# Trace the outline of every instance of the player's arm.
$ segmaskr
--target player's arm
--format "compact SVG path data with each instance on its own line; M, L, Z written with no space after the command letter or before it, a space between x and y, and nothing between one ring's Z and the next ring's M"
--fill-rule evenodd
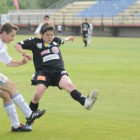
M41 35L40 32L42 25L43 24L39 24L39 25L36 30L35 33L36 36L41 39Z
M37 38L41 39L41 34L40 33L36 33L34 34L38 37Z
M65 44L67 41L73 41L74 40L74 36L68 36L70 37L63 38Z
M21 45L22 44L16 44L15 47L18 52L22 54L22 56L26 57L29 61L30 59L31 61L32 57L24 51Z
M11 62L6 65L10 67L15 67L23 65L27 63L28 61L29 60L25 57L22 57L24 58L20 61L16 61L12 60Z
M28 59L27 58L23 58L21 61L17 61L13 60L12 59L6 51L4 52L0 55L0 59L2 63L3 63L7 66L12 67L16 67L27 63L28 61Z

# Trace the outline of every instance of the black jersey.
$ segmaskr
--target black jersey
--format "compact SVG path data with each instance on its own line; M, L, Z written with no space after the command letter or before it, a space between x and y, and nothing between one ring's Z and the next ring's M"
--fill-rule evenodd
M88 32L90 28L90 27L89 23L83 22L85 23L82 23L81 27L83 31L84 32Z
M39 69L44 68L44 67L49 70L56 70L57 72L57 69L64 69L64 64L59 47L60 45L64 43L64 40L57 37L54 37L53 41L49 44L45 43L42 39L36 38L30 38L26 40L18 42L20 43L17 43L21 45L23 49L31 50L33 54L33 60L36 72Z

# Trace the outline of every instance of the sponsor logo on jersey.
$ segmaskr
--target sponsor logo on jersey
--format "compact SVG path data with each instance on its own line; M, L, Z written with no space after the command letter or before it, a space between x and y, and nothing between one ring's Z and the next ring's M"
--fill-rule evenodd
M42 43L37 43L37 47L40 49L42 49Z
M46 81L46 77L44 76L39 76L38 75L37 80L42 81Z
M44 45L46 48L49 44L48 43L44 43Z
M50 52L50 50L48 49L46 50L45 50L41 52L41 56L46 55L44 54L49 54Z
M44 45L45 47L50 48L52 46L50 44L46 43L44 43Z
M52 52L56 54L57 53L59 53L59 49L56 47L52 47Z
M58 54L50 54L43 57L43 62L46 62L51 60L60 59Z

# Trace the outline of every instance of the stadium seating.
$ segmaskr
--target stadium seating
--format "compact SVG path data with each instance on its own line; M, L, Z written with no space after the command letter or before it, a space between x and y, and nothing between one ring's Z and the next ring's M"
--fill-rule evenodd
M137 1L138 0L98 0L97 3L94 4L87 8L83 11L78 14L77 13L77 17L103 17L101 16L106 17L112 17L116 16L116 15L121 13L123 10L127 9L127 7L131 6L131 5Z
M52 22L57 25L58 24L64 24L64 23L68 25L77 25L81 24L84 20L85 17L87 17L96 25L101 25L101 23L108 25L114 24L115 25L140 25L140 0L99 0L95 1L76 1L68 3L66 5L59 9L48 9L40 10L42 9L34 10L20 10L18 13L17 10L10 10L8 13L10 17L10 19L13 23L24 24L29 23L33 25L38 24L42 21L43 18L45 14L46 14L50 15L51 19Z
M81 18L77 18L76 15L80 12L84 10L92 5L96 3L96 1L86 1L82 2L76 1L77 2L73 2L68 4L61 9L58 10L54 15L54 23L56 22L60 24L63 24L64 21L62 20L65 20L65 23L74 24L83 22L82 21L82 19ZM75 20L76 18L76 22L74 22Z

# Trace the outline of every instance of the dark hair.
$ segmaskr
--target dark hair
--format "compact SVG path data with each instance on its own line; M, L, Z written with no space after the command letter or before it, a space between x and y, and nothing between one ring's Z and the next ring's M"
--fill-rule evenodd
M18 27L13 25L14 24L9 23L5 23L1 26L0 30L0 34L1 34L5 31L8 35L11 31L12 33L12 30L18 31L20 29Z
M54 31L54 26L51 24L46 23L42 25L40 33L43 34L49 30Z
M49 15L45 15L44 18L45 20L45 18L49 18Z

